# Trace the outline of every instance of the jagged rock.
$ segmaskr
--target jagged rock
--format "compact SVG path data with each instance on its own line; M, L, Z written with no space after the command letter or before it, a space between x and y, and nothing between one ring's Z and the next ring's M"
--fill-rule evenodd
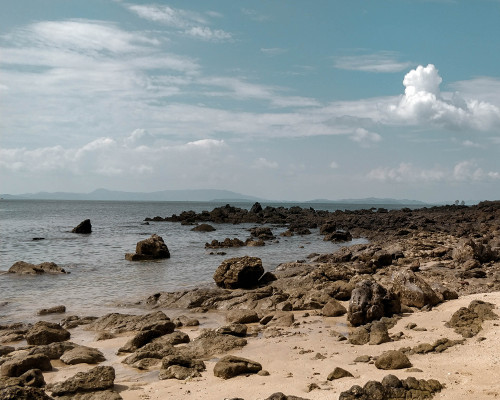
M378 345L383 343L390 342L391 340L389 336L387 327L385 323L378 321L376 321L371 324L370 333L370 338L369 343L372 345Z
M255 373L259 372L262 368L262 364L243 358L229 355L222 358L218 361L214 367L214 375L223 379L229 379L238 375L244 374Z
M217 333L222 334L226 334L235 336L240 337L245 337L247 333L247 326L244 324L239 324L233 323L235 324L232 324L220 327L216 330Z
M110 389L114 386L115 372L114 368L110 366L98 366L86 372L80 372L65 381L54 384L51 389L53 395L57 396L68 395L80 392L102 391L103 390Z
M216 230L214 227L208 224L203 223L203 224L198 225L191 229L191 231L200 232L211 232Z
M160 380L167 379L175 379L184 380L190 378L201 376L200 372L206 369L205 363L203 361L189 358L184 356L177 356L166 356L162 361L162 370L160 370L159 378Z
M54 342L50 344L46 345L42 345L36 346L30 349L28 354L30 355L41 354L46 356L52 360L58 359L66 352L76 347L76 344L71 342L64 341L62 342Z
M473 300L467 308L462 307L453 314L452 317L446 326L454 328L455 332L459 333L465 338L469 338L478 334L482 329L482 322L486 320L491 320L498 319L498 315L491 311L495 308L494 304L485 302L478 300Z
M154 325L149 329L144 329L139 332L132 338L122 347L119 350L119 352L133 352L142 347L156 338L173 332L175 328L175 324L170 321L165 321Z
M61 320L61 326L65 328L66 329L71 329L81 325L87 325L95 321L98 317L89 316L83 317L79 317L75 315L71 315Z
M13 386L30 387L36 387L40 388L45 386L45 381L41 370L37 369L30 369L18 377L4 377L0 376L0 389L2 389Z
M161 311L157 311L143 315L135 315L116 313L111 313L97 319L87 326L89 329L99 331L110 331L118 333L133 331L143 331L152 329L156 326L170 322L170 319Z
M196 339L184 346L183 351L185 351L188 356L199 359L207 359L217 354L223 354L233 349L245 346L247 343L246 339L237 337L230 335L223 335L211 330L204 330Z
M403 352L396 350L392 350L383 353L382 355L377 358L375 362L375 366L379 369L387 370L400 369L412 367L412 365L408 358Z
M180 327L184 326L187 327L194 326L198 326L200 323L198 319L193 318L183 315L179 315L181 316L176 317L173 321L176 327Z
M44 390L39 388L27 387L16 386L12 386L4 389L0 389L0 399L5 400L53 400L53 398L47 395Z
M326 303L325 305L322 309L322 315L328 317L332 317L341 316L347 313L347 309L338 301L334 299L333 299Z
M353 375L351 373L344 369L339 367L337 367L328 375L327 380L330 381L346 377L353 377Z
M125 256L126 259L130 261L139 261L161 259L170 258L170 253L167 246L164 242L163 238L155 234L154 234L149 238L138 242L136 246L136 253L127 253Z
M270 228L266 227L256 227L250 229L250 233L252 237L255 237L264 240L270 240L275 239L275 237Z
M82 221L79 225L72 229L72 233L85 234L90 234L92 231L92 227L90 219L85 219L87 220Z
M401 305L399 300L393 293L389 292L375 281L365 280L358 283L352 293L349 303L347 318L350 323L354 326L363 325L374 320L380 319L385 316L391 316L396 313L399 313Z
M211 243L207 243L205 244L205 248L211 248L215 249L222 248L243 247L247 244L241 240L237 238L232 239L228 238L221 242L214 239Z
M240 310L237 309L229 311L226 315L226 320L231 323L242 324L252 323L255 322L259 322L259 317L256 311L250 310Z
M217 286L229 289L244 288L248 288L256 286L260 277L264 274L261 258L245 256L225 260L217 269L213 277L214 280Z
M438 392L444 387L438 381L433 379L425 380L418 380L412 376L404 380L399 380L395 375L387 375L381 382L373 381L369 381L362 387L356 384L346 391L340 393L339 400L385 400L408 399L422 400L426 399L430 399Z
M22 261L18 261L9 268L8 272L12 273L32 275L49 273L47 274L63 274L67 273L63 268L52 262L44 262L36 265Z
M324 240L325 241L331 241L335 243L346 242L347 242L352 240L352 236L350 232L348 231L336 231L332 233L330 233L325 235Z
M65 364L70 365L78 364L83 363L92 364L96 364L100 362L105 361L105 358L101 351L97 349L84 346L77 346L72 349L65 352L60 358Z
M452 256L454 261L458 263L464 263L470 260L476 260L483 263L496 260L497 256L490 246L470 239L462 239L459 243L456 248L453 249Z
M35 355L29 355L17 357L8 360L1 365L0 370L0 375L10 377L18 377L30 370L34 369L38 369L44 371L52 371L52 366L48 357L44 355L40 354Z
M65 313L66 311L66 307L63 305L58 305L60 306L56 306L46 309L41 309L37 311L37 315L41 315L40 316L44 315L60 313Z
M399 296L401 303L407 306L411 306L421 308L427 305L433 306L440 303L440 299L436 293L432 289L429 284L419 277L413 272L408 270L397 271L393 276L393 291Z
M70 338L70 332L63 328L58 323L52 323L44 321L38 321L32 328L28 330L25 337L28 344L33 345L46 345L55 342L59 342L67 340Z

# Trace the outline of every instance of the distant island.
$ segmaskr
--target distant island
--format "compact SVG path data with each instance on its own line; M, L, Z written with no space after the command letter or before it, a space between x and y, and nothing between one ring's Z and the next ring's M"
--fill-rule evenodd
M327 199L315 199L307 201L279 200L270 200L227 190L207 189L177 190L167 190L151 192L137 192L115 191L100 188L89 193L55 192L48 192L28 193L16 195L5 194L1 194L0 197L5 200L79 200L124 201L179 201L231 203L232 202L249 202L278 203L297 203L316 204L320 203L378 205L418 205L425 206L430 204L418 200L368 197L370 198L333 200Z

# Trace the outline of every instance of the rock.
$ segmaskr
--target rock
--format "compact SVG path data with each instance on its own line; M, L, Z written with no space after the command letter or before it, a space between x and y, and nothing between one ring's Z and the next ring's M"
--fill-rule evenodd
M67 340L70 338L70 332L60 326L59 324L42 321L38 321L32 328L28 330L25 337L28 344L31 345L46 345L55 342L59 342Z
M143 331L152 329L157 326L171 321L162 311L156 311L154 312L142 315L135 315L116 313L107 314L97 319L88 326L89 329L99 331L111 331L116 333L120 333L134 331Z
M232 324L224 326L223 326L217 329L216 332L220 334L226 334L235 336L240 337L245 337L247 333L247 326L244 324Z
M452 256L453 260L458 264L463 263L470 260L476 260L483 263L496 260L497 256L490 246L470 239L462 239L459 243L457 247L453 249Z
M41 354L46 356L52 360L58 359L66 352L78 346L75 343L65 341L61 342L54 342L50 344L46 345L42 345L36 346L30 349L28 354L30 355Z
M268 271L267 270L259 279L258 284L261 285L266 285L277 280L277 279L276 275Z
M124 346L119 349L119 352L133 352L150 342L154 339L159 337L173 332L175 328L175 324L170 321L166 321L157 324L151 327L151 329L143 330L139 332L124 345Z
M349 332L348 338L349 342L350 343L354 345L362 345L367 344L370 340L370 336L369 325L365 325L363 326L357 327Z
M58 396L55 400L123 400L121 396L117 392L110 390L103 390L101 391L87 392L77 393L73 393L68 395Z
M352 240L352 236L350 232L348 231L335 231L335 232L325 235L324 240L325 241L331 241L335 243L345 242L350 241Z
M284 394L281 392L278 392L274 393L264 400L308 400L308 399L291 395L288 396Z
M52 366L48 357L44 355L38 354L36 355L29 355L17 357L8 360L1 365L0 370L0 375L10 377L18 377L30 370L34 369L38 369L44 371L52 371Z
M260 278L264 273L261 258L245 256L225 260L217 269L213 277L214 280L217 286L228 289L245 288L250 288L256 286Z
M494 304L485 302L478 300L473 300L467 308L462 307L453 314L452 317L446 326L454 328L455 332L459 333L465 338L469 338L478 334L482 329L482 322L486 320L493 320L499 317L492 311L495 307Z
M40 388L45 386L45 381L41 370L37 369L31 369L17 377L0 377L0 389L2 389L13 386L30 387L35 387Z
M130 261L137 261L150 260L170 258L170 253L167 246L164 242L163 238L155 234L154 234L149 238L141 241L137 243L136 248L136 254L128 253L125 256L125 258Z
M279 311L273 314L272 313L272 317L270 321L266 324L265 325L269 327L275 326L282 327L289 327L293 325L294 321L294 314L291 312Z
M250 213L257 214L263 211L261 204L259 202L255 202L252 206L250 210Z
M346 377L353 377L353 375L351 373L344 369L339 367L337 367L328 375L327 380L330 381Z
M11 353L15 351L15 348L11 346L0 345L0 357Z
M370 333L370 337L369 344L374 345L378 345L384 343L392 341L389 336L387 327L385 323L378 321L376 321L371 324Z
M66 329L71 329L81 325L87 325L93 322L99 318L90 316L82 317L81 318L75 315L71 315L61 320L61 326L62 326Z
M68 395L80 392L85 392L100 391L110 389L114 386L115 372L113 367L109 366L98 366L86 372L80 372L65 381L56 383L52 387L52 394L56 396Z
M245 346L247 343L246 339L237 337L230 335L223 335L211 330L205 330L195 339L182 348L183 353L190 357L200 359L208 359L213 356L219 354L224 354L233 349Z
M441 300L442 301L444 301L458 299L458 293L455 291L447 288L443 285L438 282L431 282L430 285L432 289Z
M65 313L66 311L66 307L63 305L58 305L60 306L56 306L46 309L41 309L37 311L37 315L43 315L61 313Z
M162 369L166 369L171 366L175 365L179 365L184 367L196 369L198 371L202 371L206 370L205 363L201 360L193 359L185 356L179 355L170 355L172 356L167 356L162 359Z
M11 266L8 271L9 273L26 274L31 275L48 273L49 274L63 274L67 273L64 269L60 267L56 264L52 262L45 262L37 265L29 263L22 261L18 261Z
M375 366L379 369L387 370L400 369L412 367L411 363L406 355L400 351L396 350L392 350L383 353L382 355L377 358L375 362Z
M201 377L200 372L193 368L190 368L179 365L173 365L165 369L160 370L158 377L160 380L173 379L184 380L197 377Z
M429 284L419 277L413 272L409 270L403 270L395 273L392 278L393 282L393 291L399 296L401 303L407 306L411 306L421 308L427 305L433 306L437 304L441 301L438 295L434 291Z
M241 247L246 246L245 242L237 238L232 239L228 238L221 242L214 239L211 243L207 243L205 244L205 248L214 248L212 249L224 248Z
M191 229L191 231L200 232L211 232L216 230L214 227L208 224L200 224Z
M105 361L105 358L101 351L97 349L84 346L77 346L72 349L65 352L60 358L65 364L70 365L78 364L83 363L92 364L96 364L100 362Z
M322 315L328 317L335 317L344 315L347 311L347 309L338 301L333 299L326 303L325 305L322 309Z
M245 324L250 323L259 322L259 316L255 311L251 310L242 310L236 309L234 310L230 310L226 315L226 320L231 323L240 324Z
M250 233L252 237L255 237L264 240L271 240L275 239L275 237L270 228L266 227L256 227L250 229Z
M12 386L4 389L0 389L0 399L5 400L53 400L52 397L48 396L45 391L39 388L27 387L16 386Z
M261 364L244 358L229 355L220 359L216 364L213 371L215 376L219 377L223 379L229 379L242 374L248 374L255 373L259 372L262 368Z
M352 292L348 310L347 319L354 326L363 325L374 320L380 319L384 316L391 316L396 313L399 313L401 305L399 300L393 293L389 292L375 281L365 280L358 283Z
M90 234L92 230L91 222L90 219L85 219L87 220L82 221L79 225L72 229L72 233L86 234Z
M200 372L206 369L205 363L203 361L189 358L184 356L178 356L175 355L171 356L166 356L162 361L162 370L160 370L159 378L160 380L167 379L176 379L183 380L201 376Z
M409 377L404 380L400 380L393 375L389 375L383 378L382 382L373 381L369 381L362 387L355 385L348 390L340 393L339 400L385 400L408 399L422 400L432 398L434 394L440 391L444 387L436 380L431 379L427 380L418 380L413 377Z
M176 317L173 321L176 327L180 327L184 326L186 327L195 326L199 326L199 320L198 320L194 318L188 317L184 315L179 315L181 316Z

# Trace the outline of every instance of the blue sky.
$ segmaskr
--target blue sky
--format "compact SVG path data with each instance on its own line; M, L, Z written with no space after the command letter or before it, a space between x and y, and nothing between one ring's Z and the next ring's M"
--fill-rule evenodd
M274 200L295 200L376 197L408 198L428 201L500 199L500 1L391 0L369 1L203 1L5 0L0 7L0 194L51 191L89 192L97 188L132 191L202 188L226 189Z

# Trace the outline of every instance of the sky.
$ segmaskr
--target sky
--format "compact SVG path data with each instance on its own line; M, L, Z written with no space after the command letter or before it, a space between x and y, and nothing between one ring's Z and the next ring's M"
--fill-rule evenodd
M98 188L139 192L150 192L171 189L224 189L272 200L337 199L375 197L428 201L500 200L500 0L314 0L192 1L92 0L3 0L0 5L0 193L18 194L43 191L90 192Z

